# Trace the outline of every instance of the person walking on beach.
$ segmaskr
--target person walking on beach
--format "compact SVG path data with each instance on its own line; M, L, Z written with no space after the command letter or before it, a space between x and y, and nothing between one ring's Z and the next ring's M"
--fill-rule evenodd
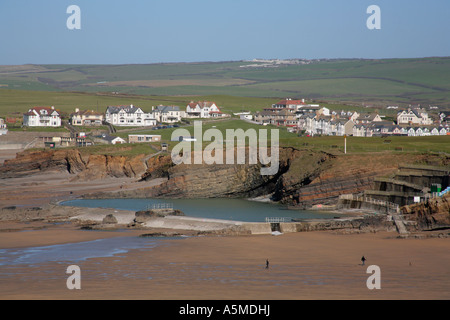
M361 262L362 260L362 265L365 265L366 258L363 256L362 255Z
M267 258L266 261L266 267L264 268L269 269L269 262Z

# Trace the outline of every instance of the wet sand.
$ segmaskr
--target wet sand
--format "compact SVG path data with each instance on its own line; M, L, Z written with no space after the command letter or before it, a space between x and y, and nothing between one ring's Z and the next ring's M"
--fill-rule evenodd
M324 299L450 299L450 238L406 239L397 239L398 234L385 232L354 234L342 234L330 231L317 232L286 233L278 236L266 235L238 236L201 236L172 240L166 239L159 241L160 245L150 249L135 249L108 258L93 258L77 263L81 270L81 290L69 290L66 286L68 263L49 262L36 265L0 265L0 299L6 300L25 299L141 299L164 300L230 299L234 300L263 299L275 300ZM137 187L135 179L107 179L98 181L70 182L71 176L59 173L46 173L15 179L0 180L0 206L41 206L53 201L72 198L87 192L115 190ZM144 230L122 231L85 231L70 223L54 224L38 220L32 221L0 221L0 249L32 247L86 241L110 237L135 236L149 232ZM367 269L368 265L378 265L381 271L381 289L368 290L366 283L368 276ZM363 255L367 258L366 265L362 267L360 259ZM270 261L269 269L265 269L266 258Z
M69 290L65 285L69 275L65 273L68 263L46 263L34 266L2 266L0 299L94 299L211 300L222 299L229 300L266 299L273 300L350 299L354 300L365 299L450 299L450 240L437 238L423 239L398 239L394 233L338 234L331 232L305 232L279 235L227 236L209 236L170 240L163 240L153 249L136 249L109 258L93 258L77 263L81 270L81 290ZM102 237L130 235L126 233L102 232L88 232L67 228L31 231L7 235L0 234L0 243L7 242L9 247L28 245L32 243L41 245L61 242L79 241ZM381 289L368 290L366 282L371 274L366 272L369 265L380 266ZM361 265L360 259L363 254L367 258L366 265ZM266 259L270 260L269 269L264 268Z

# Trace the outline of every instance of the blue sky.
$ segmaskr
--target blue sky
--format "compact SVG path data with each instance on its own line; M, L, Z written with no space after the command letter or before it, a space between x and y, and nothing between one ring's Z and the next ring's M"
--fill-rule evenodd
M402 58L436 56L450 56L450 0L431 0L427 1L403 0L199 0L0 0L0 64L69 64L73 63L104 64L175 62L223 61L259 58L304 58L309 59L332 58ZM381 30L369 30L366 26L366 21L370 15L365 12L369 5L378 5L381 10ZM65 23L70 16L66 11L71 4L81 8L81 30L69 30Z

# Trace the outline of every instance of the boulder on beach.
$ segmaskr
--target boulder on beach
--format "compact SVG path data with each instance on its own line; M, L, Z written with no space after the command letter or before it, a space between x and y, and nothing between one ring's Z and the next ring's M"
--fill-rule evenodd
M117 218L112 214L109 214L105 216L102 221L103 224L117 224L118 222Z

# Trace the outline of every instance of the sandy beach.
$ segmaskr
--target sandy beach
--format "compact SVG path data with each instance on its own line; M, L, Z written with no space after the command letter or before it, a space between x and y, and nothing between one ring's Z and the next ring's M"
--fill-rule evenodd
M269 235L237 236L210 236L160 240L158 245L150 249L137 249L111 257L86 259L77 263L81 271L81 290L70 290L65 286L69 275L64 272L70 263L44 263L37 265L2 266L0 299L150 299L155 300L238 299L276 300L343 299L450 299L450 242L448 238L412 239L400 239L393 233L339 234L327 231L292 233L277 236ZM39 246L90 240L109 237L138 236L139 232L84 231L68 226L24 232L0 233L0 243L5 247ZM381 289L368 289L366 282L371 274L366 272L369 265L379 265L381 278ZM359 259L364 255L367 259L364 267ZM265 268L265 259L269 259L269 269Z
M69 276L66 272L67 267L74 263L61 261L30 264L0 265L0 300L35 299L63 300L68 299L199 300L249 300L302 300L341 299L358 300L365 299L446 300L450 298L450 238L401 239L396 232L345 233L334 231L306 232L286 233L281 235L197 236L152 239L156 244L150 248L136 248L107 257L97 257L75 262L81 269L81 290L69 290L65 284ZM72 198L87 192L135 187L134 179L106 179L101 181L72 183L68 175L54 173L0 181L2 185L0 199L2 206L41 206L53 201ZM38 248L60 244L66 244L120 237L138 237L149 230L87 231L72 223L53 223L40 219L26 221L0 221L0 251ZM380 268L380 289L369 289L366 282L371 275L366 268L374 264ZM364 266L360 261L363 255L367 258ZM265 268L266 258L269 262L269 269Z

